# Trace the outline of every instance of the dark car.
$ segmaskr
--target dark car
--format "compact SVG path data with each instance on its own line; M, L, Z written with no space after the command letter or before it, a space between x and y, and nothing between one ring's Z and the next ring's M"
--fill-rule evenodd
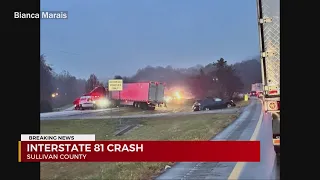
M192 107L194 111L210 110L217 109L227 108L236 106L236 104L232 101L234 100L226 101L219 98L208 98L201 100L197 100L193 105Z

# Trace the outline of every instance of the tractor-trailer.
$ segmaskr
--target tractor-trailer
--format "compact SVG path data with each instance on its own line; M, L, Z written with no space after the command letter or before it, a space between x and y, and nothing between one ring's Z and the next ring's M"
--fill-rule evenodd
M130 105L138 108L145 109L154 110L157 103L158 104L162 104L164 100L164 84L159 82L139 82L135 83L124 83L123 86L123 90L121 91L114 91L110 92L110 98L115 101L119 100L120 105Z
M252 86L251 91L262 92L263 92L263 84L261 83L254 83L256 84L252 84Z

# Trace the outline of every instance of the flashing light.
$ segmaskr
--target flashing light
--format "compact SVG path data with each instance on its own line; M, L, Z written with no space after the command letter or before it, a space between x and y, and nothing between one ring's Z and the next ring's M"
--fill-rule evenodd
M178 92L176 92L175 95L177 99L181 99L180 93Z
M52 92L51 97L54 98L60 94L56 93L53 93Z
M98 106L100 107L104 107L108 106L110 102L106 99L99 99L99 100L92 102L94 103Z

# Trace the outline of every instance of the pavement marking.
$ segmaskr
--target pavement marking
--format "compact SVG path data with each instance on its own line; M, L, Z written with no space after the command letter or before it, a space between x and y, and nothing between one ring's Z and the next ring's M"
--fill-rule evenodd
M235 180L239 179L240 174L243 168L246 163L247 162L238 162L235 166L231 173L230 174L228 178L228 180ZM264 114L262 109L261 112L258 122L254 131L250 139L250 141L253 141L257 139L258 133L260 129L262 124L263 114Z

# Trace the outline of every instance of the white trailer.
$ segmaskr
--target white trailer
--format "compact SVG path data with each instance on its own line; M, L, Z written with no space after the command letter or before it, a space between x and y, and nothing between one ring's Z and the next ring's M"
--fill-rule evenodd
M280 151L280 0L257 0L257 7L258 21L260 44L261 59L262 79L264 93L263 96L264 107L264 111L272 113L273 119L273 142L276 152L279 153Z

